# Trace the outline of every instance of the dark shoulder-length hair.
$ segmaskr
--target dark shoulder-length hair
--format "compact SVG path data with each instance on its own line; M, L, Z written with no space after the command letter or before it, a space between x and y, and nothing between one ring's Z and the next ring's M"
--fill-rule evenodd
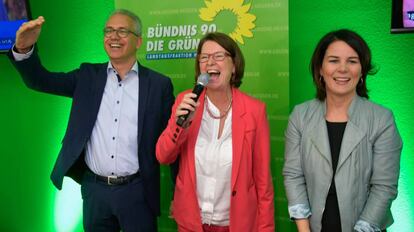
M242 81L241 81L244 75L244 70L245 64L244 57L239 47L235 41L229 36L223 33L217 32L213 32L205 35L200 41L197 50L197 56L195 60L195 69L196 71L195 76L196 80L199 75L200 75L200 71L199 62L198 58L201 52L203 44L208 41L212 41L215 42L225 49L230 55L235 66L235 72L232 76L230 80L230 85L237 88L241 85Z
M366 79L367 75L374 75L376 72L375 68L372 63L371 59L371 52L367 44L362 37L355 32L347 29L342 29L330 32L323 36L317 45L312 56L310 66L314 84L316 85L316 97L321 101L325 100L326 96L325 82L324 82L322 76L321 78L320 72L325 54L327 49L329 45L336 41L343 41L356 51L358 55L360 61L361 67L361 79L356 87L356 91L358 95L362 97L369 98L367 89L366 84Z

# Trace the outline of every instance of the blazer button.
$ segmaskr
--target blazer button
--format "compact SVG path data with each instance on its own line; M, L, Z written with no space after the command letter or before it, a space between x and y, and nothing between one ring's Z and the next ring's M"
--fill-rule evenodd
M180 130L179 128L176 128L176 129L177 134Z
M232 196L235 196L236 195L236 191L232 191Z
M173 134L174 138L177 138L177 134L175 133Z

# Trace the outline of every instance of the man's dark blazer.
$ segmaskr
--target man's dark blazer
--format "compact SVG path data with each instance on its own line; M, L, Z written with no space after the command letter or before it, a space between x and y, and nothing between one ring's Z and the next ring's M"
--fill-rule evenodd
M100 106L107 78L107 63L95 64L84 63L77 69L67 73L48 72L43 66L35 49L31 57L26 60L15 62L11 50L8 55L11 61L22 77L25 84L32 89L43 92L72 98L72 105L68 125L57 160L51 175L51 179L57 188L62 189L63 176L69 176L79 183L85 170L84 155L85 147L92 133ZM155 155L155 145L159 136L165 127L170 116L171 108L174 101L173 87L170 79L139 64L139 82L138 143L138 156L141 175L144 181L145 189L145 196L155 215L160 215L160 193L159 164Z

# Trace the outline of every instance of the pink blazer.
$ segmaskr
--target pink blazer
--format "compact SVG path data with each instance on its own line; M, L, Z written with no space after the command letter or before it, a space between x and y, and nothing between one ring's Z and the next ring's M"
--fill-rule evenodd
M230 231L237 232L242 231L251 232L274 231L274 195L270 167L270 160L269 129L266 112L265 104L243 93L237 89L233 87L232 126L232 134L233 152L231 186L230 221ZM200 96L200 106L195 113L191 125L186 129L177 126L175 116L176 108L182 100L184 94L190 91L186 91L178 96L172 110L172 114L169 120L168 125L161 135L156 146L156 156L160 163L169 164L173 162L180 156L179 170L176 182L172 214L178 224L181 231L189 231L202 232L202 226L196 190L195 156L194 151L203 113L205 92Z

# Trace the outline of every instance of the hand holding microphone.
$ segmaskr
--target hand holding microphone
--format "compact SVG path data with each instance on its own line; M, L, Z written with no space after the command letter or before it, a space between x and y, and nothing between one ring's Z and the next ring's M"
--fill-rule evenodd
M204 73L198 76L196 85L194 87L192 93L189 93L185 95L182 101L178 107L177 108L176 115L178 118L176 122L178 126L184 127L183 126L187 121L189 117L195 110L198 105L197 101L205 86L207 85L210 78L210 74Z

